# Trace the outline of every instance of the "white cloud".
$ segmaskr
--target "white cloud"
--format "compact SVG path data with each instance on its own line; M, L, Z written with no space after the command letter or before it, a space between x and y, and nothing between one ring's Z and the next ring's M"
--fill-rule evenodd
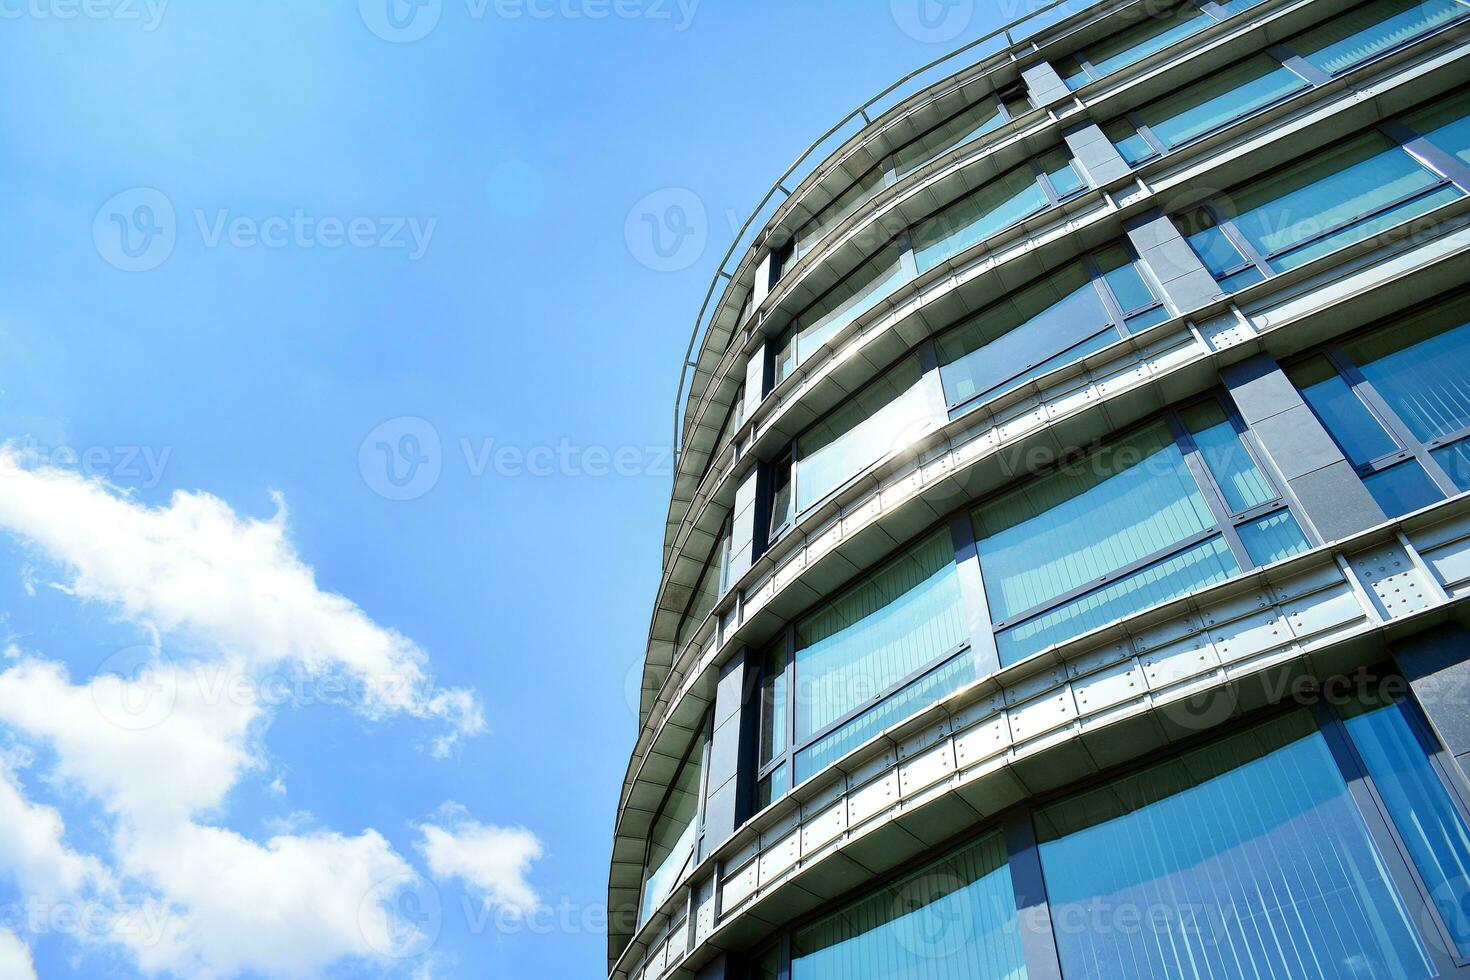
M532 863L542 856L542 846L537 837L527 829L518 827L508 828L484 825L469 819L461 808L447 805L442 812L444 824L427 823L419 827L421 838L419 845L433 877L441 881L460 879L486 904L517 915L527 914L535 908L539 899L526 877Z
M111 875L97 859L77 853L63 842L65 828L61 816L54 808L32 803L26 799L13 773L0 767L0 873L10 878L25 897L43 903L56 903L80 894L112 890ZM10 976L0 970L0 977Z
M36 980L36 974L29 948L15 933L7 929L0 928L0 976L8 980Z
M284 822L262 843L221 825L232 790L252 771L283 795L286 785L271 769L262 738L276 702L261 699L267 678L346 678L365 696L346 700L367 716L404 715L437 723L436 753L486 727L473 692L436 687L427 671L427 655L412 641L376 623L348 599L322 591L287 539L284 507L268 522L239 517L221 500L204 494L176 493L167 507L146 507L105 485L63 471L22 469L0 448L0 527L30 546L47 566L62 569L54 586L82 601L104 603L153 638L86 680L74 680L64 665L24 649L0 662L0 721L23 739L50 745L48 782L96 799L110 819L111 865L66 848L60 812L28 801L9 775L14 763L0 757L0 873L12 874L28 890L81 900L105 890L119 912L104 939L126 946L144 972L206 978L253 974L274 977L314 976L344 957L384 966L404 943L404 923L392 921L382 882L412 880L412 868L375 829L346 835ZM539 850L533 836L466 823L461 830L504 835L512 855L517 833L531 842L497 872L487 858L467 866L506 905L535 901L522 873Z
M478 702L469 691L436 688L425 670L426 654L412 640L375 622L348 598L319 589L312 569L299 559L287 536L285 503L277 496L277 513L269 520L239 517L224 501L205 493L176 492L166 507L147 507L102 483L58 468L27 468L13 447L0 448L0 528L10 531L68 572L58 585L77 597L107 603L135 622L147 622L207 650L228 651L257 673L287 665L313 676L342 672L363 692L360 708L373 716L396 712L448 722L455 736L483 733L485 724Z

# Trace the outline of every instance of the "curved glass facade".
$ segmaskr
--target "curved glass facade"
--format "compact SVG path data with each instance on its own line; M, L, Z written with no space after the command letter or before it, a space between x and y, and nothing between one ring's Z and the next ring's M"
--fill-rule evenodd
M763 276L718 378L720 478L707 480L672 544L652 630L640 739L624 791L609 893L614 912L609 949L616 980L702 975L778 979L1470 977L1470 736L1459 691L1470 689L1470 395L1470 302L1462 237L1470 186L1470 98L1457 57L1470 9L1452 0L1374 0L1348 7L1323 0L1205 0L1060 14L988 69L954 77L878 119L796 211L753 252ZM882 238L834 242L832 231L882 194Z

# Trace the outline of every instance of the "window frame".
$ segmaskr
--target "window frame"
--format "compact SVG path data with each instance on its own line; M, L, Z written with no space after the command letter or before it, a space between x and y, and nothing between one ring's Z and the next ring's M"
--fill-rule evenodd
M1051 467L1007 484L964 510L969 515L1014 489L1046 477L1104 448L1164 422L1214 520L1214 525L1054 597L1001 619L991 618L989 627L998 640L1001 634L1154 565L1163 562L1216 537L1222 537L1239 567L1238 575L1244 575L1262 566L1253 561L1241 538L1239 528L1286 511L1298 525L1310 549L1323 544L1298 503L1284 488L1286 484L1243 420L1226 389L1214 388L1114 433L1097 446L1071 454ZM1238 512L1232 509L1181 415L1192 407L1213 402L1220 407L1245 451L1276 496ZM1010 664L1019 663L1039 654L1040 650ZM980 559L982 579L986 574L984 558Z
M1418 439L1348 355L1342 344L1393 328L1396 324L1433 311L1436 307L1455 301L1457 293L1448 297L1440 296L1317 346L1283 363L1283 369L1287 372L1319 356L1324 357L1353 395L1375 420L1398 448L1360 464L1353 464L1351 456L1338 437L1313 409L1313 413L1362 481L1411 461L1417 461L1446 500L1467 492L1460 489L1434 455L1435 451L1470 439L1470 424L1428 442Z
M647 897L647 885L651 872L649 861L653 844L653 833L677 785L679 776L693 758L697 746L700 753L700 770L694 820L695 828L687 865L673 881L670 894L677 890L679 884L699 863L703 851L705 807L708 785L710 756L713 739L713 709L706 712L700 728L681 757L652 817L643 841L643 855L638 896L637 921L640 928L649 921L656 910L645 909L644 904Z
M1050 60L1058 75L1070 92L1074 94L1091 84L1133 67L1153 56L1160 54L1163 49L1141 57L1110 72L1101 73L1085 53L1087 49L1092 48L1142 24L1146 20L1158 20L1157 16L1143 3L1134 5L1145 11L1144 15L1113 31L1102 35L1065 55ZM1171 13L1189 6L1211 21L1186 37L1193 38L1217 24L1234 16L1221 8L1209 9L1215 5L1203 0L1180 0L1171 7ZM1075 88L1065 82L1070 73L1066 76L1054 66L1073 60L1081 70L1084 78Z
M1411 129L1397 117L1351 133L1309 153L1294 158L1273 169L1277 171L1311 159L1330 155L1335 149L1371 133L1378 133L1438 179L1434 184L1401 196L1367 211L1318 231L1306 238L1265 254L1255 247L1222 205L1229 197L1230 191L1241 186L1241 182L1171 214L1171 219L1178 221L1186 214L1198 211L1205 212L1243 260L1214 276L1221 286L1242 273L1253 270L1268 280L1295 270L1277 271L1270 263L1422 198L1435 194L1447 187L1455 187L1465 197L1470 197L1470 169L1428 142L1428 138ZM1363 244L1361 241L1343 245L1326 255ZM1398 116L1408 115L1420 108L1416 107ZM1423 214L1404 221L1420 220Z
M1119 332L1119 342L1135 334L1128 327L1128 322L1167 306L1161 298L1164 291L1126 236L1100 248L1091 249L1076 258L1058 265L976 312L965 316L936 333L932 339L936 344L941 338L962 328L974 320L990 315L1013 295L1040 284L1052 276L1077 262L1082 264L1110 319L1110 326ZM1124 247L1128 253L1131 266L1141 276L1154 301L1136 309L1125 310L1109 284L1098 260L1098 254L1114 246ZM1004 395L989 394L1030 370L1067 351L1062 351L1027 364L1007 379L983 391L958 401L951 401L943 389L942 375L940 385L950 422ZM1089 337L1079 341L1066 350L1071 350L1093 338Z
M790 941L798 930L878 892L916 870L975 843L998 830L1004 833L1022 929L1030 933L1022 946L1027 970L1043 976L1042 965L1056 966L1055 925L1050 895L1041 869L1033 813L1047 806L1104 785L1122 776L1138 773L1197 749L1300 710L1308 711L1344 782L1351 807L1363 820L1370 840L1385 869L1385 879L1403 903L1411 926L1438 977L1470 977L1470 963L1454 953L1439 911L1427 898L1428 892L1395 827L1338 711L1323 700L1306 705L1290 698L1252 710L1130 760L1045 791L988 819L983 819L936 846L922 848L919 854L793 919L750 950L747 960L753 965L761 957L776 953L776 980L794 980ZM1386 646L1377 665L1365 673L1370 680L1396 679L1406 693L1398 699L1435 774L1450 795L1461 817L1470 825L1470 791L1445 762L1448 751L1432 731L1410 686L1392 665ZM1431 936L1425 914L1441 936ZM1029 872L1034 861L1034 881Z

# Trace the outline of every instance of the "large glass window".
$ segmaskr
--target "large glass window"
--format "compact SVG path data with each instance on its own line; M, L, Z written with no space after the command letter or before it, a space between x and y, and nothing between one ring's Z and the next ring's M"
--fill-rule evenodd
M768 802L888 726L974 679L971 660L959 652L969 645L949 530L939 530L798 621L768 652L762 692L760 799Z
M1020 929L1004 839L994 833L796 932L791 940L791 980L1023 980L1027 975L1020 940Z
M773 383L779 383L800 363L899 286L906 278L901 259L901 249L898 243L892 243L867 260L798 316L774 355Z
M917 356L909 356L859 392L797 439L795 451L796 508L800 514L870 465L911 443L931 417L930 405Z
M1123 157L1133 164L1176 148L1309 87L1308 81L1264 53L1220 70L1205 79L1148 104L1109 125L1107 131Z
M960 323L936 341L941 379L952 414L956 415L1018 387L1030 380L1114 343L1126 334L1161 321L1168 316L1144 278L1130 250L1120 244L1073 263L1016 292L998 304Z
M1297 711L1035 812L1037 838L1063 974L1093 980L1191 977L1232 978L1427 978L1435 974L1329 748L1307 712Z
M702 786L701 777L704 763L705 739L702 733L690 747L660 808L649 837L639 921L644 923L670 894L684 876L693 867L699 822L699 805Z
M1307 549L1307 539L1242 440L1242 426L1213 398L1172 415L1050 474L1028 482L974 510L972 519L1001 662L1008 665L1040 650L1156 604L1225 579L1263 559L1276 560Z
M1035 161L1011 170L915 226L912 232L913 244L918 271L922 273L988 237L1084 189L1086 185L1064 151L1056 150Z
M1466 8L1456 0L1374 0L1346 12L1335 14L1320 26L1295 37L1288 43L1290 48L1318 69L1330 75L1343 72L1375 56L1409 41L1466 13Z
M1333 345L1291 366L1288 374L1389 517L1396 517L1470 487L1470 473L1463 462L1470 457L1470 299L1460 297Z
M1068 86L1074 90L1089 82L1135 63L1209 26L1214 21L1194 4L1185 2L1158 16L1146 17L1138 23L1084 49L1058 65L1058 71ZM1140 3L1139 9L1148 12L1149 5Z
M1411 708L1381 688L1366 692L1339 709L1355 747L1430 896L1451 941L1462 956L1470 953L1470 829L1430 758L1411 720Z

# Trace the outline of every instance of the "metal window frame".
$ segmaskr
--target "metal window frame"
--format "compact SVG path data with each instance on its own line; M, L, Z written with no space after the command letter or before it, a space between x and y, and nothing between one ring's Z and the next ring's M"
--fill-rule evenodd
M1309 522L1304 520L1294 500L1284 494L1272 469L1264 465L1260 450L1244 437L1249 431L1227 391L1213 388L1202 395L1182 402L1110 436L1101 446L1114 444L1161 422L1165 423L1214 519L1214 525L1036 605L999 620L992 620L996 637L1009 630L1218 537L1223 538L1243 575L1259 566L1251 558L1240 537L1238 528L1284 511L1289 512L1310 545L1320 544ZM1181 412L1213 401L1220 407L1252 462L1276 496L1240 511L1233 510L1183 420ZM1001 496L1010 489L1043 477L1098 451L1102 446L1073 456L1054 467L998 489L991 499Z
M1291 61L1288 65L1292 70L1323 83L1339 78L1366 65L1375 63L1413 45L1463 24L1470 18L1470 7L1466 7L1462 0L1456 0L1463 8L1460 13L1428 31L1411 36L1378 52L1367 58L1345 67L1334 73L1329 73L1313 64L1291 44L1305 34L1327 25L1329 21L1324 19L1295 33L1285 41L1274 46L1289 54ZM1374 3L1379 0L1363 0L1337 13L1339 17Z
M1111 320L1110 327L1118 331L1120 341L1131 335L1127 327L1128 321L1164 307L1161 289L1145 271L1146 265L1128 239L1124 237L1102 247L1091 249L1031 280L975 313L969 314L938 332L931 338L936 344L941 338L958 330L975 320L989 315L1013 295L1039 284L1075 263L1082 263ZM1140 275L1154 302L1132 310L1124 310L1105 277L1097 258L1097 254L1115 246L1124 246L1130 258L1130 264ZM1008 378L983 391L956 401L944 396L951 421L1000 396L989 393L1049 360L1067 351L1063 350L1023 366ZM1078 341L1066 350L1074 349L1109 328L1105 327L1096 333Z
M1359 478L1364 479L1411 461L1417 461L1435 485L1448 500L1463 493L1434 455L1435 451L1470 439L1470 424L1427 442L1418 439L1348 354L1342 344L1391 329L1399 322L1432 310L1445 301L1443 296L1432 300L1317 347L1290 361L1284 366L1289 370L1318 356L1322 356L1348 387L1350 392L1378 423L1398 448L1354 467ZM1347 451L1331 428L1324 423L1324 429L1347 458ZM1456 328L1451 325L1440 333Z
M1151 149L1152 153L1136 162L1128 161L1131 167L1136 167L1189 147L1207 139L1231 127L1271 111L1319 86L1322 82L1307 78L1281 58L1278 45L1261 51L1257 51L1221 67L1203 78L1190 79L1132 109L1110 119L1102 128L1126 121ZM1170 144L1157 135L1141 115L1149 106L1211 80L1215 74L1231 69L1263 55L1274 59L1280 67L1291 71L1301 79L1303 85L1260 106L1234 116L1177 144Z
M1390 141L1436 178L1434 183L1316 232L1310 236L1265 254L1256 248L1238 226L1237 219L1225 205L1229 197L1229 191L1218 193L1190 206L1189 211L1203 211L1215 222L1215 226L1237 251L1242 261L1217 275L1215 281L1220 282L1253 268L1268 280L1280 274L1271 263L1448 187L1455 187L1464 195L1470 196L1470 168L1437 148L1396 118L1356 131L1314 151L1294 158L1282 166L1288 167L1312 157L1330 154L1334 149L1371 133L1377 133Z
M1077 89L1071 89L1074 93L1087 85L1114 74L1160 52L1156 51L1138 58L1110 72L1102 73L1086 54L1087 50L1118 36L1140 25L1146 20L1158 20L1157 16L1149 11L1144 17L1140 17L1117 30L1104 35L1065 56L1055 59L1057 61L1074 60L1082 70L1086 78ZM1184 7L1192 7L1212 22L1187 36L1193 37L1211 26L1222 22L1222 18L1207 8L1212 5L1202 0L1180 0L1171 7L1171 12Z
M1061 967L1049 895L1040 859L1034 816L1037 810L1170 760L1300 710L1308 712L1347 788L1348 803L1365 823L1371 845L1385 868L1386 880L1403 902L1409 925L1439 977L1470 977L1470 962L1449 951L1455 949L1418 871L1401 844L1399 832L1384 808L1377 785L1367 771L1337 710L1322 702L1306 706L1290 700L1259 708L1118 765L1042 793L994 817L983 820L888 871L786 924L776 935L751 951L751 961L776 951L777 980L792 980L792 939L797 931L883 890L905 876L997 832L1003 834L1016 905L1016 924L1021 933L1025 965L1030 980L1061 980ZM1423 722L1421 709L1411 692L1398 699L1433 769L1468 825L1470 813L1460 789L1441 763L1444 749ZM1442 940L1440 949L1426 932L1426 916ZM1379 678L1400 676L1386 660Z
M653 832L671 797L680 775L693 757L696 746L700 748L701 770L696 795L695 831L688 865L692 867L698 863L703 845L705 806L708 788L709 766L713 732L713 707L706 711L700 731L691 739L657 805L654 809L643 844L642 870L638 893L637 921L641 924L650 920L652 911L645 917L646 886L650 875L649 858L651 853ZM682 879L682 875L675 879L675 886Z

